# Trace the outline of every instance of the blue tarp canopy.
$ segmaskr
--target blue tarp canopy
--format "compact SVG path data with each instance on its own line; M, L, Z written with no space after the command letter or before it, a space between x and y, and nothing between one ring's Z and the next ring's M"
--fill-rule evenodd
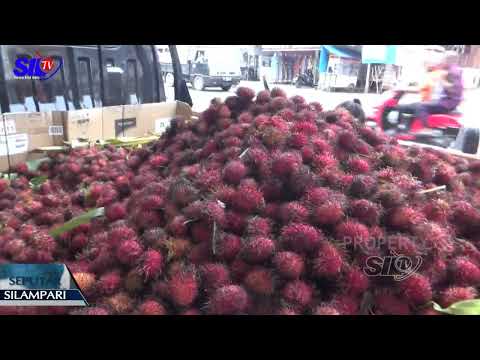
M344 58L351 58L360 60L361 56L361 53L352 49L341 48L331 45L322 45L321 48L319 66L319 72L322 73L327 72L329 54Z
M340 57L345 58L349 58L360 59L361 57L361 53L352 49L343 49L335 46L329 45L322 45L323 49L327 50L330 54Z

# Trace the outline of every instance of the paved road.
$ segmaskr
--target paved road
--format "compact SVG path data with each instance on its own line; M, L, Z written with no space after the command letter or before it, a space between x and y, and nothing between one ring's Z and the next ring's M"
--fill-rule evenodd
M325 109L332 109L342 102L356 98L360 100L364 109L367 114L371 111L372 107L379 104L384 96L377 94L352 93L336 92L325 92L310 88L302 88L298 89L294 86L290 85L276 85L270 84L270 87L277 86L285 90L288 96L299 95L303 96L308 101L317 101L321 103ZM465 91L465 100L459 109L464 114L463 121L465 126L480 127L480 89ZM196 111L202 111L207 108L212 98L217 97L223 99L235 93L235 87L227 92L214 88L199 91L195 90L190 87L190 92L193 102L193 109ZM239 86L246 86L258 91L263 90L263 82L259 81L242 81ZM174 100L173 87L166 88L167 96L167 100ZM401 99L405 103L417 101L414 96L413 97Z
M285 90L288 96L299 95L303 96L308 101L318 101L323 105L325 109L332 109L340 103L346 100L357 98L360 100L366 109L378 103L379 95L375 94L363 94L341 93L335 93L325 92L310 88L302 88L298 89L294 86L290 85L276 84L270 84L270 87L279 87ZM200 91L195 90L189 86L190 93L193 101L193 109L196 111L201 111L207 108L212 98L217 97L223 99L234 94L236 87L227 92L216 88L211 88ZM263 90L263 82L257 81L242 81L239 86L246 86L258 91ZM167 100L174 100L173 87L166 88L167 96Z

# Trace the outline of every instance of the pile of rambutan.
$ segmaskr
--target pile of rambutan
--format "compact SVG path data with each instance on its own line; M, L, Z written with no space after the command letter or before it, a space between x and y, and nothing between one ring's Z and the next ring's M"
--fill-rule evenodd
M324 112L320 103L308 103L300 96L289 97L279 88L254 93L250 88L238 87L236 94L223 101L214 100L195 122L176 117L161 138L140 148L128 149L113 146L80 148L64 153L54 153L33 172L24 163L16 167L18 177L13 180L0 179L0 261L17 263L66 263L91 306L87 309L42 309L38 313L67 313L79 315L135 314L139 315L262 314L293 315L414 314L436 313L426 307L432 300L445 307L461 300L476 298L480 290L480 163L417 147L405 148L392 139L359 123L343 109ZM104 215L56 236L50 235L51 230L90 209L104 207ZM372 265L393 257L395 263L416 265L410 269L399 268L389 272L372 273ZM48 179L33 187L32 179Z

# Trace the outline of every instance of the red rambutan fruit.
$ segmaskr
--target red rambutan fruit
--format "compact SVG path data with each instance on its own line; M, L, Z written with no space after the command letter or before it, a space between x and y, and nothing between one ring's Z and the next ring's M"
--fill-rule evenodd
M429 251L442 256L445 256L453 253L454 249L454 245L452 241L452 236L447 229L436 223L430 222L425 222L417 225L413 228L413 232L417 239L417 242L421 242L424 248L428 249Z
M131 312L133 308L133 301L127 294L123 292L120 292L106 299L106 303L111 307L114 312L115 313L120 315L123 314L127 314Z
M353 181L350 187L350 192L353 196L363 198L367 198L373 194L377 189L377 180L371 176L365 175L358 175L353 178Z
M424 215L419 211L411 207L407 206L401 206L393 209L390 213L387 220L388 220L389 225L396 229L403 230L412 230L417 225L425 221Z
M188 227L186 223L187 219L187 218L182 215L177 215L170 221L168 223L166 228L168 232L172 235L176 237L181 237L186 235L188 230Z
M229 261L233 259L239 252L242 246L241 239L237 236L233 234L225 233L220 236L216 245L216 257L221 260L225 261Z
M240 98L244 100L248 101L252 100L255 96L255 92L251 89L246 87L238 87L236 91L236 95Z
M213 228L211 225L204 222L196 222L191 226L191 230L192 240L193 241L197 243L209 242L212 238L213 232Z
M148 211L152 210L161 209L164 204L164 198L160 196L156 195L149 195L140 200L140 204L141 208Z
M262 192L255 187L242 185L238 189L232 201L232 205L236 210L247 213L250 213L261 208L264 204L264 200Z
M246 274L252 267L253 266L247 263L240 257L237 257L231 262L230 267L230 271L232 279L236 282L241 282Z
M440 164L436 170L434 180L436 184L441 185L446 185L450 184L457 174L455 169L453 166L446 164Z
M258 92L256 98L256 102L260 104L268 103L271 99L271 96L269 91L267 90L262 90Z
M475 208L469 203L465 201L456 201L451 206L452 216L452 220L457 226L457 224L461 226L470 227L474 229L477 228L480 221L480 211Z
M475 299L478 295L478 293L475 288L471 287L464 287L452 286L442 291L439 296L438 301L443 308L447 308L451 305L460 301L469 300Z
M101 295L112 295L121 287L122 283L122 277L118 271L110 271L110 272L103 274L99 279L96 285Z
M275 243L271 239L264 237L255 237L246 242L241 249L242 255L246 262L251 263L260 263L265 261L272 257L275 251Z
M368 225L373 225L378 224L381 215L380 211L380 207L376 204L365 199L356 200L352 201L350 205L350 209L351 215L358 219L360 221Z
M273 260L273 264L274 264L278 274L283 278L293 280L297 279L301 276L304 271L305 266L303 258L299 255L293 252L285 251L276 254Z
M315 152L312 146L305 146L301 148L301 152L303 163L309 164L313 159L315 154Z
M127 214L127 210L125 204L117 202L106 207L105 212L107 219L111 222L121 219L125 218Z
M116 256L118 260L123 264L132 266L138 261L141 256L143 251L141 245L135 240L126 240L120 244L116 250Z
M343 219L345 215L343 209L343 207L341 203L337 201L328 201L313 208L311 216L312 220L315 224L322 225L333 225L337 223Z
M276 113L278 116L282 117L285 121L290 122L292 122L294 119L295 114L293 110L289 108L285 108Z
M319 230L312 226L306 224L298 223L292 223L283 227L281 231L282 240L288 248L300 253L309 252L316 250L320 244L323 237L323 233Z
M450 267L450 271L452 275L453 280L457 285L470 286L478 286L480 283L480 268L467 258L465 257L459 257L451 261Z
M337 159L330 153L323 153L325 154L314 155L312 162L313 167L318 171L323 171L324 169L333 168L337 167L338 163Z
M382 133L371 128L367 126L363 127L358 130L359 134L363 137L366 142L373 146L376 146L385 143L385 138Z
M313 135L317 133L318 133L318 128L316 124L308 121L299 121L295 123L294 123L291 129L291 131L295 133L299 133L307 135Z
M398 287L402 290L402 297L406 299L407 301L416 305L421 305L425 304L432 299L432 290L431 285L429 281L425 276L418 274L412 274L412 275L398 283Z
M190 248L188 253L187 255L187 259L193 264L197 265L211 260L213 255L212 250L212 246L210 242L211 241L207 242L203 242L195 245Z
M300 222L300 223L304 222L308 219L309 213L308 209L301 205L301 203L296 201L292 201L294 202L289 202L285 203L280 206L278 215L280 220L285 224L292 222Z
M270 102L270 108L273 113L277 112L287 107L288 103L286 99L283 97L273 97L271 101Z
M138 309L138 313L141 315L164 315L168 314L164 306L160 303L154 300L147 300L145 301L139 305Z
M351 158L351 159L347 161L347 169L352 172L358 174L365 174L370 172L370 165L368 161L360 158Z
M387 290L383 290L376 293L374 297L375 310L375 314L382 315L407 315L412 314L409 305L404 301L391 292Z
M122 224L123 225L113 227L109 232L108 235L108 243L113 246L116 246L121 243L127 240L136 238L136 233L133 229Z
M191 305L194 301L198 295L198 285L197 278L194 272L190 270L180 270L171 275L168 281L168 289L171 301L177 306L181 307L185 307Z
M368 227L361 223L354 220L347 220L335 226L335 232L336 238L344 244L355 249L358 248L368 247L370 240L370 235Z
M6 242L3 248L3 252L8 255L8 256L13 257L19 254L25 249L26 245L25 241L17 238L18 239L13 239Z
M234 184L238 184L242 178L246 176L248 170L243 163L243 162L236 160L232 160L224 167L223 172L223 179L229 183Z
M84 234L82 233L78 233L72 237L70 244L70 248L74 250L80 250L86 247L88 243L88 237Z
M340 253L337 248L328 242L323 242L317 252L312 262L312 275L317 278L334 278L339 275L342 268L344 262L342 257Z
M271 90L270 95L273 98L278 97L282 97L287 98L287 95L285 91L278 87L275 87Z
M268 237L271 233L272 229L272 225L269 219L260 217L259 216L255 216L250 218L247 222L246 233L249 236L266 236Z
M393 254L403 255L412 257L421 255L421 251L416 243L414 242L407 236L399 234L400 235L392 235L387 238L388 242L387 241L386 245L389 251Z
M273 159L272 166L272 172L277 176L287 176L289 175L299 168L302 162L302 158L299 154L290 152L280 153L276 158Z
M210 299L209 304L209 313L219 315L232 315L242 313L246 310L249 302L248 294L243 287L235 285L229 285L217 289Z
M227 105L220 105L217 111L218 117L221 118L228 118L231 116L231 112Z
M351 267L346 270L343 279L344 285L344 289L345 293L350 295L357 296L361 295L368 289L370 284L368 278L364 272L360 268L356 267Z
M162 274L164 265L164 260L162 254L158 251L151 249L145 252L142 257L141 265L140 266L140 270L143 274L146 280L150 280L154 279L158 277Z
M311 303L313 296L313 290L311 286L303 281L299 280L294 280L287 283L284 287L281 293L283 300L289 304L303 308L307 306Z
M227 229L232 232L238 235L242 235L245 227L246 225L246 219L244 215L234 211L226 211L225 215L226 217Z
M330 301L329 306L335 308L342 315L357 315L360 305L359 301L357 298L350 295L341 294L336 296Z
M217 289L223 286L230 284L230 274L228 268L224 265L220 263L207 263L200 266L200 272L203 283L203 287L208 291L212 291Z
M168 164L169 161L168 156L167 156L163 154L155 154L150 157L148 162L153 168L162 167Z
M311 207L320 205L327 201L327 200L331 200L333 192L330 188L324 187L314 187L306 191L305 195L303 196L302 200L307 206L311 206Z
M289 138L288 140L288 144L292 147L297 149L301 149L302 148L306 145L308 144L308 139L307 135L300 133L293 133Z
M259 268L254 269L247 273L244 279L244 284L246 288L256 294L263 295L272 295L274 291L274 283L273 276L271 270L264 268Z

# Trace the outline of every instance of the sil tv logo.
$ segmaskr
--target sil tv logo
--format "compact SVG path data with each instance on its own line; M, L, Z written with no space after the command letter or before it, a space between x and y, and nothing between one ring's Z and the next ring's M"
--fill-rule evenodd
M46 80L51 78L62 68L63 64L63 59L60 57L42 56L37 50L34 57L29 58L25 56L18 57L15 62L15 68L13 69L13 73L15 77L25 79Z

